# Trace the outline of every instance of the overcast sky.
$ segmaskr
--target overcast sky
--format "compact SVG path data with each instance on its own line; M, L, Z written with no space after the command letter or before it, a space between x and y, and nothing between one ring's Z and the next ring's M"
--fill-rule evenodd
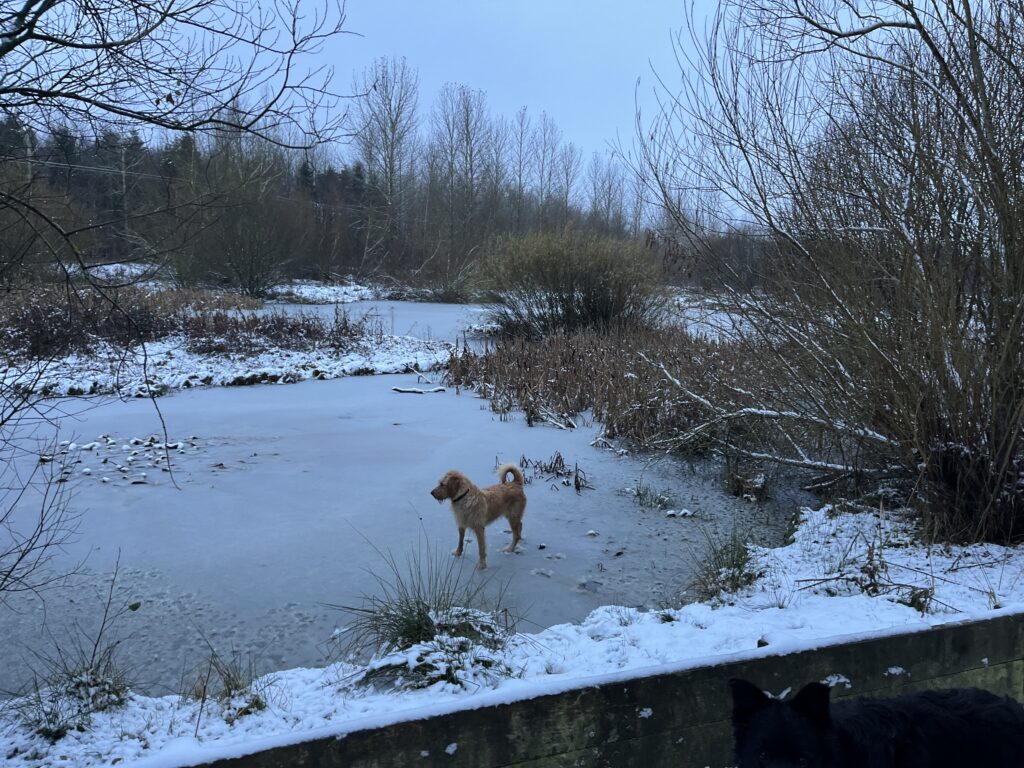
M676 0L347 0L347 30L363 36L344 36L332 44L329 55L336 70L337 85L349 86L352 76L381 56L404 56L420 75L420 110L425 116L442 84L451 81L485 91L493 112L511 117L524 104L534 116L545 110L563 131L564 139L580 146L586 159L593 151L603 151L619 132L627 143L633 135L636 80L640 77L642 98L651 105L649 94L654 83L651 67L670 75L677 71L669 35L684 26L688 2ZM697 0L698 18L717 5L710 0Z

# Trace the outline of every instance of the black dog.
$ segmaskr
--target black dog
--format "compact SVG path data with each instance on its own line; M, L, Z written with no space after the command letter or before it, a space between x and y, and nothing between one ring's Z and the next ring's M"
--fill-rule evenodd
M1000 697L980 689L934 690L887 699L860 699L838 702L830 708L829 687L820 683L809 683L787 702L772 699L750 682L734 679L729 681L733 699L733 722L737 768L800 766L810 768L820 766L847 768L1024 768L1024 707L1008 697Z

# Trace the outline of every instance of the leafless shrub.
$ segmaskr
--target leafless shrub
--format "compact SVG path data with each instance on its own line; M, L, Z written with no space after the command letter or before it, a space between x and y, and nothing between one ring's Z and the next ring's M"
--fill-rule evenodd
M206 313L185 315L181 328L189 339L188 346L193 351L203 353L253 354L273 347L302 350L326 347L341 351L349 349L355 340L362 338L367 325L365 319L354 319L346 312L336 308L332 319L324 319L321 315L307 314L294 315L282 312L273 312L260 314L217 311Z
M690 390L705 411L699 430L730 423L748 432L745 446L725 439L720 446L753 461L785 463L821 472L816 487L844 490L865 480L889 479L912 491L929 534L956 540L1018 540L1024 533L1024 247L1021 184L1024 153L1019 132L1004 129L1024 120L1024 80L1020 75L1024 5L1016 0L970 7L954 2L919 4L880 0L859 4L854 15L846 3L738 0L724 4L705 34L691 27L697 46L679 92L667 93L662 111L643 130L637 165L663 204L675 235L703 267L722 267L727 299L748 324L750 358L764 373L766 385L728 399L707 389ZM729 232L759 240L764 293L752 297L736 290L744 282L715 259L714 243ZM732 226L739 210L744 226Z
M74 290L55 285L36 284L0 294L0 341L9 356L37 359L88 350L99 340L121 345L150 341L182 330L193 317L215 312L226 313L255 308L257 302L238 296L227 296L204 291L174 290L151 291L133 285L99 291L83 286Z
M502 241L493 256L480 265L478 277L493 301L493 317L505 334L539 338L555 332L572 332L589 328L614 328L650 324L658 318L665 305L657 268L640 243L600 238L567 230L559 234L534 234Z

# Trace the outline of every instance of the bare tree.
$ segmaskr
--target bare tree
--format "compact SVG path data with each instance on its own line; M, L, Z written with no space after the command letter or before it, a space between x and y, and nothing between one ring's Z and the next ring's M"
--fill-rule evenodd
M773 254L760 278L767 292L758 302L733 292L733 305L751 329L743 340L770 373L763 391L738 393L729 402L712 402L688 392L709 417L695 432L717 435L724 449L756 459L823 470L832 480L884 476L913 488L932 531L951 538L1018 539L1024 532L1024 456L1024 138L1016 127L1024 123L1024 3L1014 0L984 5L955 0L920 3L901 0L743 0L723 5L706 36L691 31L698 52L687 61L681 37L682 85L666 88L659 115L641 129L639 169L679 229L691 234L697 256L713 262L712 235L752 225ZM737 445L738 433L753 441Z
M341 131L343 115L335 111L340 99L330 91L330 70L306 65L307 57L319 51L326 40L343 32L344 8L342 0L275 0L253 3L236 0L25 0L0 7L0 111L41 132L58 125L89 126L98 134L111 125L189 133L226 130L250 133L287 146L305 146L334 137ZM0 203L42 230L50 230L67 243L73 256L79 261L75 241L81 230L71 231L7 187L0 191Z
M76 148L78 131L151 131L166 136L224 135L253 137L285 147L308 147L335 137L342 130L344 115L335 110L340 100L330 89L330 69L308 66L308 55L317 53L327 39L342 33L343 0L263 0L20 0L0 4L0 114L23 127L27 149L32 135L49 132L70 151ZM37 588L48 582L47 559L74 529L64 495L55 492L60 478L40 474L39 465L50 461L36 445L40 427L55 425L38 417L48 409L32 384L47 362L16 360L4 349L5 374L0 385L0 593ZM162 253L158 243L144 241L131 223L155 211L128 212L130 146L111 163L114 206L103 221L64 216L68 195L35 195L37 158L30 151L19 159L25 174L9 178L7 166L0 187L0 223L14 246L0 252L0 279L15 280L24 261L48 258L49 275L65 275L67 302L79 301L84 290L107 300L112 311L125 314L102 283L90 277L87 254L102 227L113 227L145 254ZM165 211L179 211L185 203L168 199L160 207ZM74 169L69 155L67 181Z
M171 131L193 131L222 127L258 132L273 129L278 137L289 137L289 129L302 128L301 136L309 135L299 121L310 113L331 105L328 70L300 70L301 57L318 51L326 39L341 32L344 5L329 1L316 3L312 10L298 0L250 3L239 0L23 0L3 5L0 18L0 108L46 126L58 119L69 124L119 122L148 125ZM232 109L242 96L266 94L239 119ZM328 117L327 128L338 127L338 116Z
M362 94L355 101L355 136L361 158L367 170L371 187L378 192L382 210L375 212L374 226L368 228L367 241L371 253L379 250L381 258L399 256L390 252L398 247L400 230L408 225L419 123L418 109L418 73L403 59L380 58L356 80L353 90Z
M542 112L537 126L534 131L533 138L535 164L534 188L538 204L538 228L543 229L550 224L549 210L554 192L557 172L557 157L562 134L556 123L546 112Z
M525 230L526 214L525 210L528 185L535 161L534 147L531 141L531 121L525 106L518 110L512 125L511 144L511 164L513 219L513 232L521 235Z
M501 115L490 120L484 144L484 162L482 206L484 219L482 226L483 230L489 233L496 230L507 231L509 224L506 202L510 177L509 156L512 133L508 120Z
M580 150L572 141L560 146L557 157L557 179L560 209L562 219L560 223L563 227L568 223L571 211L572 200L582 163L582 156Z
M602 232L608 234L620 231L624 228L626 219L625 206L625 181L622 166L605 155L594 152L587 167L587 188L588 206L591 219Z
M303 252L315 229L310 206L303 205L301 199L290 198L284 194L284 184L291 171L288 157L282 148L253 136L238 135L218 138L206 171L207 178L214 177L215 201L210 207L215 225L204 228L198 235L197 244L205 253L205 262L212 275L230 284L246 296L263 297L284 279L284 270L293 254Z
M443 213L444 248L447 252L448 276L462 275L472 251L479 242L480 207L487 166L487 152L491 137L491 127L484 93L464 86L448 83L442 90L432 112L431 152L435 159L434 168L440 175L438 179Z

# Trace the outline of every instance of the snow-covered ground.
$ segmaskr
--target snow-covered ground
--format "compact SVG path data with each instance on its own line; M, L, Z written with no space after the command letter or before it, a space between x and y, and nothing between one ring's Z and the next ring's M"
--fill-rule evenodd
M0 690L24 689L26 670L74 625L93 631L112 569L119 564L116 605L134 605L115 626L120 661L136 685L126 704L89 717L89 727L51 743L24 725L23 717L48 711L45 695L34 707L0 706L0 754L12 768L103 765L176 766L435 713L528 697L610 679L808 647L845 636L908 630L1024 607L1024 554L993 546L921 548L901 511L805 509L792 542L782 547L782 532L803 497L782 494L765 506L724 496L715 465L658 463L592 445L598 429L527 428L520 418L502 419L469 393L400 394L393 387L431 389L438 384L412 373L305 381L289 386L203 387L261 373L285 381L365 371L426 369L448 354L442 343L472 319L477 309L378 302L373 305L386 332L409 335L355 350L351 358L191 356L177 344L150 345L145 373L136 359L114 371L107 360L67 362L47 380L56 392L107 387L118 374L137 389L165 385L173 394L156 401L80 398L52 401L62 412L62 446L37 446L59 466L80 521L78 536L57 554L57 570L85 561L76 578L44 596L14 596L3 609L4 644L0 645ZM469 545L460 577L472 584L489 577L486 593L504 592L504 604L526 617L503 647L459 657L456 678L418 691L360 684L365 668L327 661L327 639L350 619L326 604L355 604L375 586L369 571L386 574L382 553L444 557L456 541L451 514L427 495L441 473L452 466L487 484L496 462L551 458L556 451L594 486L578 494L557 479L537 474L529 486L524 542L514 556L500 552L510 535L501 523L490 528L488 576L475 573L475 544ZM760 531L767 546L752 549L750 586L724 599L678 607L708 530L718 532ZM243 714L246 697L227 702L191 697L211 647L223 657L253 654L263 708ZM673 497L672 511L638 507L625 490L641 487ZM398 665L438 648L415 648L386 661ZM44 437L36 423L26 441Z
M311 304L335 304L374 299L378 295L379 291L371 287L352 282L334 283L325 283L317 281L303 280L296 280L280 285L271 292L272 297L280 300Z
M308 379L332 379L350 375L383 374L431 370L447 362L452 345L466 343L465 328L479 324L485 310L480 306L374 300L353 300L343 307L354 318L367 318L367 334L341 355L328 347L305 351L274 349L257 354L201 354L190 351L185 337L173 336L128 349L100 342L90 354L77 354L42 362L21 362L0 370L0 381L5 386L15 385L53 396L119 394L123 397L141 397L194 387L268 383L291 383ZM302 305L280 304L264 311L318 314L331 322L336 304Z
M129 282L146 280L159 273L162 269L161 265L136 262L115 262L113 263L87 265L87 271L91 278L113 283L118 282L128 283ZM69 270L74 276L82 270L76 265L72 265Z
M926 548L914 545L910 527L900 512L840 511L829 507L805 511L791 545L773 549L755 549L753 564L757 581L729 599L652 611L610 606L598 608L580 623L552 626L538 633L514 635L501 650L487 652L488 665L467 663L458 672L460 683L438 682L421 691L359 685L360 669L341 663L321 668L280 671L259 680L255 688L268 706L259 712L237 716L244 699L230 704L132 696L125 706L93 716L89 730L71 733L54 745L15 726L0 735L0 751L12 766L97 766L102 765L173 766L231 756L315 737L335 735L409 718L514 700L639 674L678 670L727 658L750 657L818 646L827 639L914 630L950 621L1024 609L1024 558L1017 552L993 546ZM425 649L418 647L389 659L402 664ZM865 564L877 566L867 576Z
M102 344L91 354L70 356L46 362L23 364L5 369L0 375L5 386L21 385L52 395L89 395L119 393L124 397L142 397L174 390L206 386L225 386L256 383L291 383L307 379L329 379L356 374L396 373L413 370L427 371L448 361L450 345L406 336L375 336L370 334L357 342L352 349L340 354L326 347L309 351L275 349L255 355L235 354L200 354L189 351L186 338L170 337L129 349Z

